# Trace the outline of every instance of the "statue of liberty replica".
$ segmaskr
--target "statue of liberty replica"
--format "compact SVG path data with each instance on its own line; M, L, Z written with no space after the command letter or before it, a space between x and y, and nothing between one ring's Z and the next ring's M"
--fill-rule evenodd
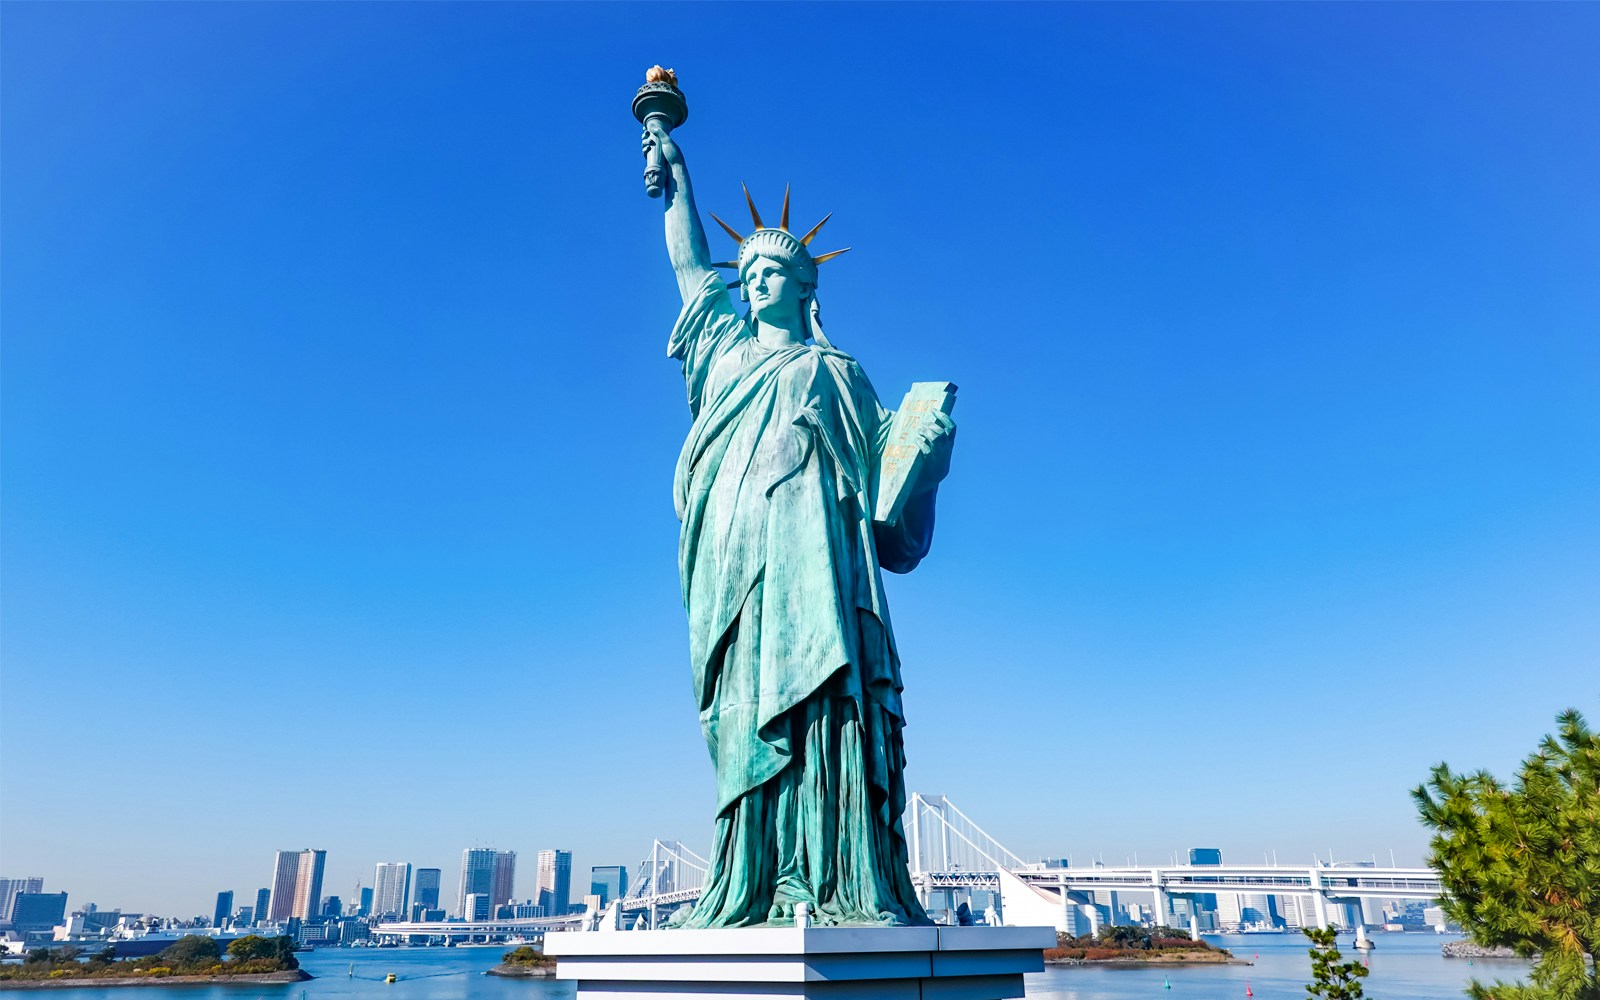
M793 924L800 905L816 925L911 925L931 923L911 885L902 815L905 805L902 678L881 574L911 572L930 550L938 485L948 472L955 428L950 416L954 385L918 382L897 413L886 409L856 359L824 336L818 299L818 267L844 250L814 256L809 246L827 218L800 236L790 231L788 190L776 226L766 226L746 190L753 228L743 235L712 215L738 246L735 259L714 264L682 151L670 132L688 116L674 73L656 66L633 102L643 129L647 190L664 198L666 249L684 302L666 349L682 365L692 423L674 474L682 593L689 621L693 688L719 788L714 843L704 891L683 927L720 928ZM749 309L735 308L731 287Z

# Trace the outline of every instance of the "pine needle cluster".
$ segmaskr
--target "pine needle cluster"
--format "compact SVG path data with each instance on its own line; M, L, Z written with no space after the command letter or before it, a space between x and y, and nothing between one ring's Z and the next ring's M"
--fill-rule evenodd
M1506 946L1536 960L1527 983L1473 983L1468 992L1476 1000L1600 1000L1600 982L1593 963L1600 952L1600 739L1575 709L1558 715L1558 734L1546 736L1508 788L1484 771L1459 775L1444 764L1436 765L1426 785L1412 791L1424 823L1433 829L1430 859L1447 894L1440 906L1482 946Z
M1304 928L1304 933L1312 942L1311 952L1313 982L1305 987L1309 995L1320 1000L1362 1000L1364 993L1361 979L1369 974L1369 969L1359 962L1341 962L1342 955L1336 945L1336 929L1331 925L1324 928Z

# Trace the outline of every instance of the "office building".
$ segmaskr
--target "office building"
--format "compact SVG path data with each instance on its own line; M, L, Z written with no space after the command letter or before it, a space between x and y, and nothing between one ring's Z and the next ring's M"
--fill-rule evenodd
M230 891L221 891L217 895L213 918L212 926L220 928L227 924L233 911L234 893Z
M1316 926L1314 903L1310 895L1278 894L1275 898L1277 911L1283 919L1287 928L1299 928Z
M1245 894L1240 896L1240 918L1246 924L1267 927L1282 925L1275 904L1275 899L1272 895L1258 894Z
M1216 893L1194 893L1195 920L1203 925L1219 922ZM1215 867L1222 863L1222 851L1217 848L1189 848L1189 865ZM1202 918L1202 914L1211 914L1211 918Z
M363 887L359 889L357 908L357 915L363 917L370 916L374 902L374 891L372 887Z
M567 914L570 898L571 852L557 849L540 851L538 855L538 892L535 901L545 908L545 913L552 916Z
M233 921L235 926L244 927L251 926L254 922L254 912L253 907L246 906L240 908L236 913Z
M319 917L336 920L342 916L343 904L342 898L333 894L322 899L319 910Z
M15 930L25 935L30 932L46 932L65 921L67 893L46 893L18 892L13 899L11 921Z
M625 866L597 866L591 868L590 894L599 896L601 909L605 908L612 901L627 895L627 872Z
M11 918L11 910L16 897L20 893L43 893L43 877L26 877L24 878L0 878L0 923L9 922Z
M472 921L481 921L490 919L491 907L490 896L486 893L468 893L463 900L461 905L462 909L461 915L463 920Z
M268 918L271 888L260 888L256 894L256 901L253 910L253 923L257 924L266 923Z
M412 867L408 862L377 863L372 896L370 913L380 918L404 918L407 913L410 895Z
M437 909L440 904L440 896L442 880L442 871L437 868L420 868L415 870L413 882L413 904L419 903L428 909Z
M516 859L516 852L497 852L490 892L492 903L496 905L509 902L514 898L514 890Z
M498 852L488 848L472 848L463 852L458 894L457 912L463 919L487 919L487 909L481 918L475 918L476 904L469 905L469 896L482 896L486 905L491 896Z
M268 919L273 922L285 921L294 918L306 921L316 915L321 899L321 889L326 857L326 850L307 849L300 851L281 851L277 853L268 907Z

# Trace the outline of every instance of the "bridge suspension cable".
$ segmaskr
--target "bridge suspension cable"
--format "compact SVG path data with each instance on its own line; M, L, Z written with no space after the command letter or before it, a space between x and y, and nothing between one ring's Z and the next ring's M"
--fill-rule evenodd
M913 875L921 875L928 872L991 871L1032 867L993 838L945 796L912 793L902 820L907 836L910 868Z
M673 907L696 900L703 888L709 861L679 842L664 842L658 838L653 840L649 853L641 860L634 880L619 905L623 912L644 911L647 926L655 928L661 910L666 907Z

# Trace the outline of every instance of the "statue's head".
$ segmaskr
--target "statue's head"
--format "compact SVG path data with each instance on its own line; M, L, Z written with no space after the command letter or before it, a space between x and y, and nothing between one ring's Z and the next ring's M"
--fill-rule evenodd
M737 264L744 297L750 302L753 317L780 323L801 316L816 287L817 267L803 245L786 231L761 228L741 243Z
M786 189L779 227L769 228L764 225L746 188L745 194L756 229L748 236L742 236L713 214L712 218L740 245L737 259L716 266L736 268L745 297L750 301L753 317L782 323L793 317L812 317L815 311L809 308L816 288L818 266L850 248L812 257L807 245L827 221L827 216L803 236L797 237L788 231L789 193Z

